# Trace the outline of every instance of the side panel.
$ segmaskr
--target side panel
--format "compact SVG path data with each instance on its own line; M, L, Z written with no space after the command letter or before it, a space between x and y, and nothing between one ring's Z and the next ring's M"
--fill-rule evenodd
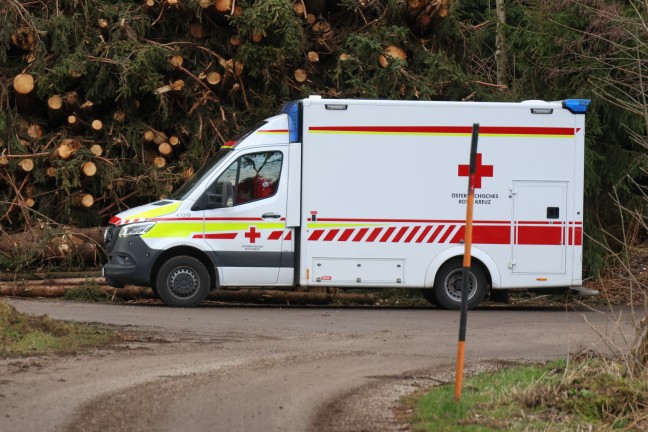
M565 197L575 197L578 190L576 156L582 151L574 116L558 104L545 104L554 110L550 115L533 114L529 106L522 104L505 104L398 102L392 101L310 100L304 107L303 191L300 281L301 285L357 286L358 282L323 281L315 266L327 260L340 263L340 275L346 274L342 264L349 258L403 263L403 277L400 287L422 287L429 283L431 263L447 250L458 250L463 242L470 136L473 121L480 123L480 129L473 239L475 245L497 268L500 288L570 286L575 272L573 247L567 247L560 259L561 270L547 278L545 269L532 269L524 273L513 272L511 267L512 247L515 243L513 221L514 210L513 181L565 182ZM582 205L564 200L564 226L575 226L581 219ZM393 282L373 281L362 286L395 286ZM326 103L347 106L344 110L326 110ZM532 222L533 218L524 216L518 223Z

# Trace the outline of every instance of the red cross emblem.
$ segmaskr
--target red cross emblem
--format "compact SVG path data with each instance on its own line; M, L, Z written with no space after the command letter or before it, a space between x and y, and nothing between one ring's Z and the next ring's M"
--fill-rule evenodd
M474 180L475 181L474 188L481 188L482 177L493 177L493 171L494 173L493 165L482 165L482 154L477 152L476 159L476 168ZM469 176L469 165L458 165L458 176Z
M250 243L255 243L257 238L260 238L261 236L262 235L258 232L257 232L255 227L253 226L251 226L249 231L244 234L244 236L250 239Z

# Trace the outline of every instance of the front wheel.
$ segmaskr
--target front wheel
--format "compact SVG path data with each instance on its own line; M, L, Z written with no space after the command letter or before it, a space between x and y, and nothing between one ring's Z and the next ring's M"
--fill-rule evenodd
M200 305L204 300L209 292L210 282L210 277L206 267L200 260L190 256L176 256L165 262L159 269L156 280L156 288L159 295L165 304L174 307L194 307Z
M444 264L437 273L434 285L434 294L439 306L448 309L458 310L461 306L462 286L463 282L462 271L463 273L462 260L454 259ZM469 309L477 307L484 298L487 291L487 279L484 271L478 263L471 266L467 304Z

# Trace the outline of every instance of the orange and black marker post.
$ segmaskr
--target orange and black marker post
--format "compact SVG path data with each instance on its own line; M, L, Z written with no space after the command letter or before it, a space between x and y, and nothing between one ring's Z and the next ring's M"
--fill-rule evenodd
M469 177L467 205L465 229L465 242L462 277L462 290L460 316L460 324L456 371L456 376L454 392L454 400L458 402L461 400L463 379L465 346L467 319L467 308L471 261L472 230L474 199L474 180L476 169L476 161L479 124L475 123L473 127L470 154Z

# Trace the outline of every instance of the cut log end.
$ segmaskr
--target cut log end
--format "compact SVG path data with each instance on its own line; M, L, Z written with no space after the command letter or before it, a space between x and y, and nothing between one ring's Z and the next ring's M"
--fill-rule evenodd
M95 175L97 171L97 168L95 163L90 161L83 163L81 169L82 173L87 177L91 177Z
M385 68L395 59L406 61L406 55L404 50L394 45L390 45L384 49L383 54L379 56L379 62L381 67Z
M57 111L62 109L63 103L63 99L61 96L57 95L52 95L48 100L47 105L48 103L48 108L54 111Z
M293 75L294 75L295 80L299 83L304 83L308 78L308 73L303 69L300 68L295 70Z
M27 173L31 172L34 168L34 161L30 158L24 158L18 163L18 167L22 172Z
M217 11L224 14L230 12L232 9L233 4L233 0L215 0L215 7Z
M13 84L15 91L19 94L26 95L30 93L34 90L35 84L33 76L30 74L24 73L16 75L14 79Z
M90 147L90 151L93 156L97 157L101 157L103 153L103 149L101 145L97 144L94 144Z
M87 193L78 193L73 196L71 204L76 207L89 208L93 206L94 202L94 198L91 194Z
M101 131L103 128L103 122L100 120L96 119L91 122L91 128L95 131Z
M152 164L153 166L158 169L164 168L166 165L166 160L164 157L160 156L157 156L153 159Z

